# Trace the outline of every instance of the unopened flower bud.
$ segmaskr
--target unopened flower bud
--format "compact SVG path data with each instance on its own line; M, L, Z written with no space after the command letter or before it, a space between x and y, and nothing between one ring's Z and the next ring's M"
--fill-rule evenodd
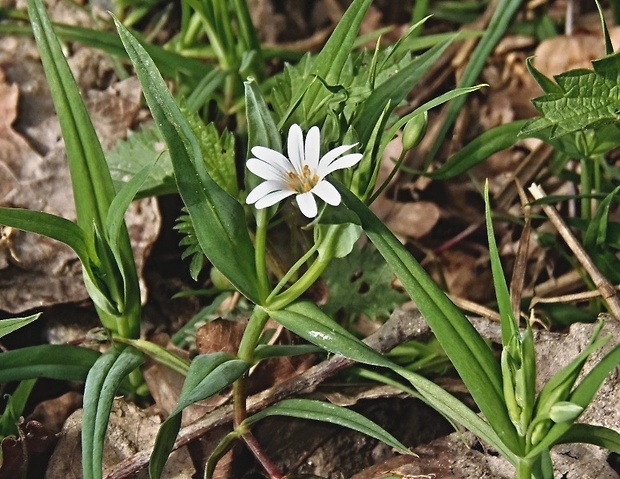
M426 111L423 113L415 116L407 122L403 130L402 142L404 151L412 149L418 145L424 137L427 129L428 115Z

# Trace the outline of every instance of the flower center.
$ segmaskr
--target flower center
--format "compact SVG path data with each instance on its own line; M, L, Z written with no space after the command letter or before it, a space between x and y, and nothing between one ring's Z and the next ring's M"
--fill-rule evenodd
M303 170L301 175L293 171L289 171L288 174L289 180L288 184L291 188L300 193L305 193L310 191L319 181L319 177L309 169L311 168L307 165L304 165Z

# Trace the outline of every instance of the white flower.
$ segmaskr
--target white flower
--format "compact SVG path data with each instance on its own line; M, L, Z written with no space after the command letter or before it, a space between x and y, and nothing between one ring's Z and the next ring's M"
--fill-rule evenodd
M315 126L309 130L304 143L303 133L299 125L293 124L290 128L288 136L288 158L279 152L262 146L255 146L250 150L255 157L247 160L247 169L265 181L254 188L246 198L247 204L254 204L257 209L267 208L292 195L296 195L296 201L302 213L309 218L315 218L318 210L314 194L331 206L340 205L341 197L336 188L324 178L333 171L350 167L358 163L364 155L357 153L340 156L356 145L342 145L328 152L320 158L320 135L319 128Z

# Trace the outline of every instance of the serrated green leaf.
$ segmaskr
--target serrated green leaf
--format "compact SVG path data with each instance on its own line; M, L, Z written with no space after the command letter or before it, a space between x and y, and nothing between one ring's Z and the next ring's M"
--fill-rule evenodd
M391 286L394 275L382 256L370 245L366 245L362 248L354 248L351 254L343 258L331 261L322 276L329 288L329 297L323 309L328 315L332 315L341 310L350 315L364 314L370 318L387 318L395 308L406 301L408 297Z
M177 404L175 408L161 426L158 432L149 464L149 474L151 479L159 479L163 470L166 461L171 451L181 424L181 414L183 409L196 402L207 398L215 394L235 381L249 370L250 364L226 353L220 352L207 355L199 355L192 360Z
M208 173L221 188L233 197L237 197L239 192L237 181L237 172L235 158L235 142L233 134L229 130L225 130L220 134L213 123L205 124L198 113L190 111L186 107L181 109L200 146L204 163Z
M16 350L0 353L0 384L20 380L36 378L44 378L79 381L85 380L89 371L100 356L100 353L89 349L66 345L41 345L21 348Z
M151 175L147 178L137 194L138 198L156 195L161 195L178 192L172 165L168 151L155 123L150 123L142 126L137 132L130 132L126 140L117 142L114 148L106 153L106 157L116 190L118 191L140 170L158 159L152 170Z
M410 450L394 437L378 425L357 412L348 409L337 405L325 402L305 399L287 399L267 408L247 418L244 423L250 425L270 416L284 416L325 422L345 427L365 434L379 440L403 454L414 455Z
M93 366L87 378L85 386L83 405L82 434L82 466L84 479L98 479L103 477L102 468L104 442L110 413L115 395L123 380L145 361L141 352L130 346L126 346L120 352L119 348L114 347L101 356Z
M255 266L254 249L248 233L243 206L216 184L208 173L201 157L200 145L169 91L151 59L143 48L115 18L118 31L132 61L142 85L147 102L170 150L179 191L191 217L200 246L213 265L223 273L239 291L256 303L261 302L257 288L258 280Z
M533 100L534 105L543 115L543 119L536 119L525 125L522 134L528 135L545 128L551 128L550 138L558 137L571 133L620 121L620 93L618 86L620 79L620 51L592 62L593 70L579 69L569 71L554 77L559 91L547 94Z
M16 330L21 328L29 324L34 321L40 317L41 313L37 313L32 315L20 318L9 318L0 320L0 339Z

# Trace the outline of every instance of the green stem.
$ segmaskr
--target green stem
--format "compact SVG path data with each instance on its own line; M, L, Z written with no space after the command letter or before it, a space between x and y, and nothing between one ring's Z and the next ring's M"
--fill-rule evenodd
M238 350L237 357L251 363L253 362L254 352L259 341L263 330L269 316L262 308L255 307L245 330ZM247 397L246 384L247 376L243 376L235 381L233 385L234 423L235 427L241 424L247 416L246 401Z
M277 295L288 282L293 275L298 271L300 267L308 261L316 251L318 249L318 245L316 242L288 271L282 278L267 298L265 302L267 304L277 296Z
M522 459L517 463L516 470L517 468L516 475L516 479L532 479L532 473L533 471L532 467L532 463L528 460Z
M584 195L590 195L592 191L592 179L593 175L592 166L592 161L588 158L584 158L580 160L581 169L580 182L580 192L582 196L581 201L581 218L588 221L591 219L591 198Z
M403 148L403 149L399 158L388 176L378 189L373 193L367 204L372 204L379 196L385 189L396 174L401 168L403 162L408 151Z
M255 248L256 252L255 261L256 268L259 284L259 294L260 298L265 298L269 293L269 280L266 261L266 246L267 240L268 214L267 209L258 210L256 222L257 220L257 226L255 238Z
M308 290L321 275L329 263L329 259L318 258L307 270L291 287L282 293L275 296L267 305L272 310L278 310L282 309L300 297L304 292Z

